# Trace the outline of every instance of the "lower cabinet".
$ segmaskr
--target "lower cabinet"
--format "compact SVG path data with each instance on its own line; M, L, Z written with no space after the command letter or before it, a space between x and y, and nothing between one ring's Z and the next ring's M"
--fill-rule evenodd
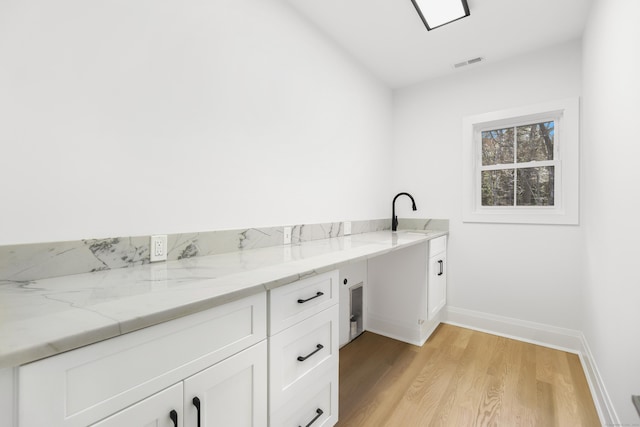
M248 349L243 351L201 372L95 424L94 427L120 427L124 426L137 427L155 426L162 427L190 426L197 427L201 426L256 427L267 425L267 345L265 340Z
M339 342L338 271L334 271L310 277L269 291L269 311L265 292L166 322L18 367L17 427L151 427L261 427L334 426L338 419L338 372ZM267 335L267 313L269 313L269 331Z
M446 306L446 259L447 237L442 235L423 244L416 245L371 259L368 263L366 313L367 330L389 337L419 346L423 345L441 321L443 314L442 308Z
M430 241L429 254L428 279L428 319L431 320L435 318L438 313L446 304L446 284L447 280L446 267L447 258L446 249L446 236L444 236Z
M270 427L329 427L335 425L338 419L338 376L339 340L338 271L333 271L288 285L289 289L271 293L271 307L290 307L292 321L286 323L273 321L274 316L277 320L281 316L273 312L269 335L269 421Z
M254 427L267 426L267 344L265 340L251 348L229 358L189 378L184 381L184 427L197 426L216 427L222 426L235 427Z
M311 382L303 388L298 388L296 396L285 403L271 413L270 422L270 427L327 427L335 425L338 419L338 386L337 363L319 374L316 381Z
M259 427L267 425L267 349L266 332L267 316L266 291L230 303L21 366L18 373L18 427L32 427L141 426L236 426Z

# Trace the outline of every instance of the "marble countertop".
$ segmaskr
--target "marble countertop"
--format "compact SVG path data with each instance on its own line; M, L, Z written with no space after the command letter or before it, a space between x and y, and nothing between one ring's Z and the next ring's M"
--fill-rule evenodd
M190 314L296 281L302 278L338 268L342 265L377 256L447 234L445 231L421 231L380 231L306 242L289 246L276 246L105 271L22 282L10 282L0 285L0 368L13 367Z

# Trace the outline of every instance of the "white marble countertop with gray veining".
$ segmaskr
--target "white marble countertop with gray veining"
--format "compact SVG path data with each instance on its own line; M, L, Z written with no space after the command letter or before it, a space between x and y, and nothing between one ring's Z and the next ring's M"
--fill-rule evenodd
M383 231L305 242L290 246L276 246L112 270L44 279L27 282L10 282L0 285L0 368L13 367L200 311L293 282L301 278L335 269L346 263L351 263L424 242L448 233L428 230L419 232L403 231L395 232Z

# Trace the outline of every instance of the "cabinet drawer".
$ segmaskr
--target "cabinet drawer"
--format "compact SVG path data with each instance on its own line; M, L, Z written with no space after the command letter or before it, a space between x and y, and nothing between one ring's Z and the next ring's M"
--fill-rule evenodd
M270 338L270 373L269 388L272 408L278 407L284 402L295 396L295 388L298 383L308 384L317 380L316 372L326 370L326 366L337 365L338 355L338 305L334 306Z
M19 415L21 427L50 425L63 426L85 426L104 418L232 355L266 338L266 292L252 296L191 315L25 365L19 368Z
M297 323L333 305L338 303L338 270L301 280L297 282L274 289L270 291L270 323L269 327L270 335L274 335L288 327Z
M324 375L324 380L316 383L299 391L294 399L288 401L281 407L272 413L270 421L270 426L287 427L295 427L311 425L311 427L327 427L335 425L338 420L338 379L337 368L332 371L327 371Z

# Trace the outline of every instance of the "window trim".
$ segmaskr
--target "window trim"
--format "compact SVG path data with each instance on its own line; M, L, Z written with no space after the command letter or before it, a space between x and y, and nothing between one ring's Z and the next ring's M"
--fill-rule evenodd
M543 224L569 224L574 225L579 223L579 98L570 98L522 107L507 109L478 115L468 116L463 119L463 222ZM541 122L550 120L555 120L554 149L554 161L559 166L554 172L555 185L554 206L481 206L481 131ZM537 166L543 166L540 161Z

